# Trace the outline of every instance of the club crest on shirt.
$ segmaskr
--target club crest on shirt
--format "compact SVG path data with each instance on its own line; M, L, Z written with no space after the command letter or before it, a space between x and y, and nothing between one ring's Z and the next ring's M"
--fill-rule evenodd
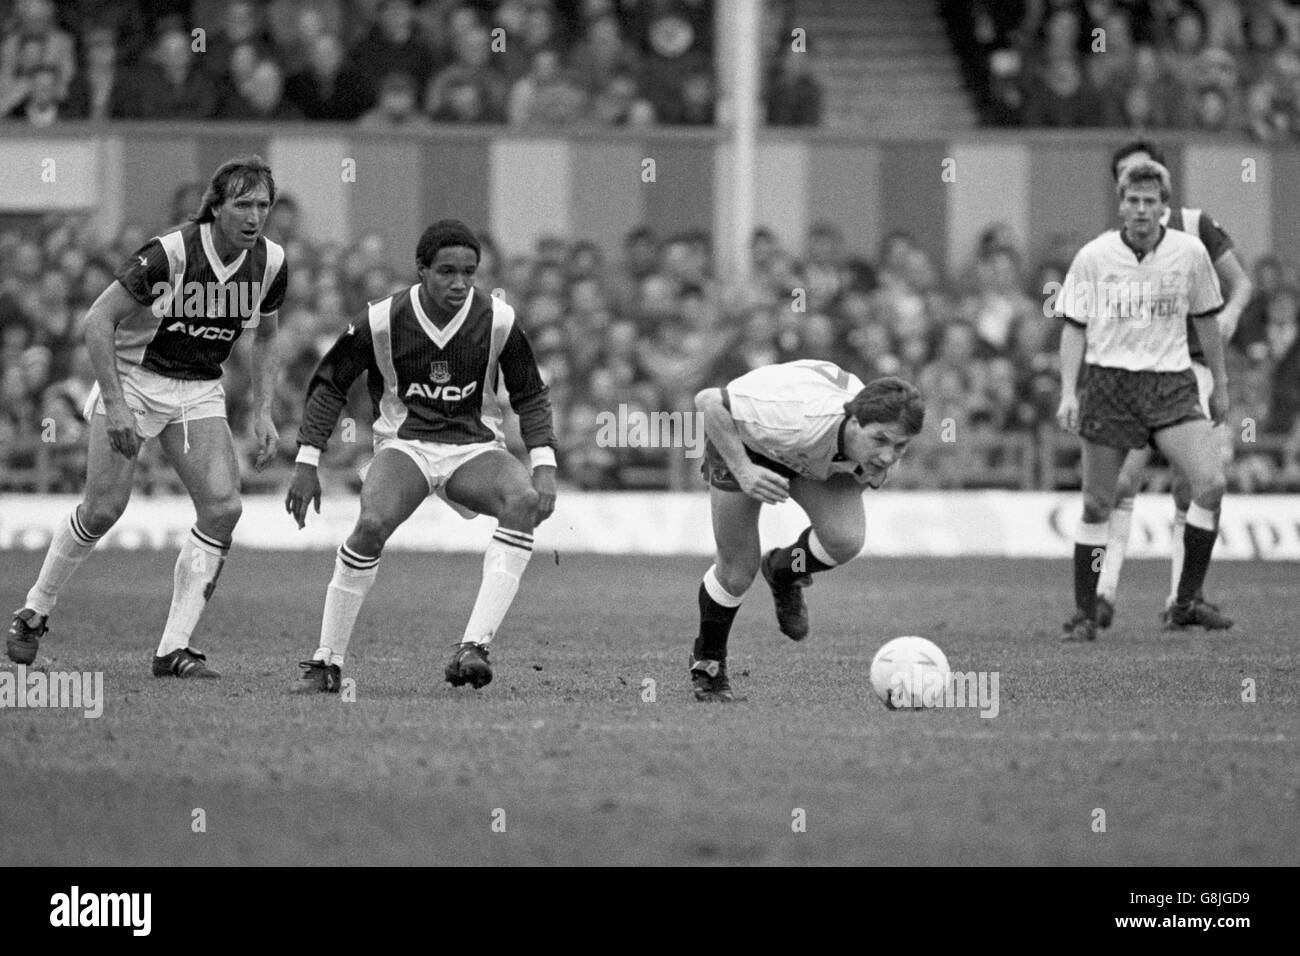
M447 361L432 361L430 367L430 378L436 384L445 384L449 382L451 377Z

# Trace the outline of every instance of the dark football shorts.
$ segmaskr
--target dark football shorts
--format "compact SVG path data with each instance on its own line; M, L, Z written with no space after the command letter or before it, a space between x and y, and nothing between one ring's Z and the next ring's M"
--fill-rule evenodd
M1094 444L1125 450L1143 448L1149 443L1156 432L1192 419L1204 419L1196 375L1191 368L1175 372L1135 371L1088 364L1085 368L1080 395L1079 423L1081 437Z
M705 449L701 470L703 476L710 486L726 492L741 492L742 489L721 455L711 441L706 440ZM758 453L746 446L746 451L751 461L788 479L799 477L798 473L786 466Z

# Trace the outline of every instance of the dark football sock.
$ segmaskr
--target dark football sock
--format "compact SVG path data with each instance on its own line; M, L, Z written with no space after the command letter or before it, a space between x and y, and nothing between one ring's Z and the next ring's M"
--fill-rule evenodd
M739 609L739 604L729 607L720 604L711 597L704 583L699 586L698 599L700 614L700 624L699 635L694 644L694 659L725 661L729 634L734 619Z
M1187 603L1200 594L1208 569L1212 553L1217 537L1217 531L1210 530L1195 526L1189 522L1184 529L1184 562L1177 590L1177 602Z
M773 555L771 566L775 583L785 585L804 575L828 570L836 566L819 560L814 554L810 542L813 530L811 525L803 531L792 545L777 549Z
M1095 620L1096 610L1096 588L1100 573L1100 568L1105 550L1104 546L1076 543L1074 550L1074 587L1076 607L1087 615L1088 619Z

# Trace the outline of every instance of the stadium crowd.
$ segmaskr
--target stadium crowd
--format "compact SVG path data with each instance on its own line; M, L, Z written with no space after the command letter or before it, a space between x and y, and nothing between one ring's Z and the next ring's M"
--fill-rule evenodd
M1043 258L1026 268L1012 235L996 223L985 231L971 257L951 275L942 275L931 252L903 232L886 235L874 259L848 247L834 226L816 225L798 255L761 228L752 240L753 279L742 288L725 288L712 276L710 238L699 232L660 237L644 226L631 231L617 255L591 242L545 237L529 255L503 258L487 239L477 285L501 295L518 309L553 394L563 478L580 488L699 487L682 449L604 447L598 439L602 419L625 412L691 411L694 392L767 363L803 357L830 358L865 378L896 373L916 382L928 400L928 426L899 482L934 487L995 485L1000 442L1056 433L1058 319L1045 317L1045 299L1084 237L1062 236ZM130 225L105 248L92 241L82 218L51 214L37 229L0 231L0 481L12 488L76 491L84 475L82 403L94 382L78 326L89 304L146 233ZM1229 349L1232 409L1244 443L1231 479L1239 490L1300 489L1300 263L1267 256L1253 265L1256 292ZM306 384L322 352L368 301L410 284L412 276L394 273L382 239L370 235L348 248L307 241L299 233L296 203L286 194L277 204L269 234L286 244L292 278L281 320L282 373L273 411L282 437L278 469L258 476L246 468L249 489L281 486L291 463ZM356 486L356 468L370 453L368 401L358 386L346 415L352 422L331 445L321 470L327 484ZM249 346L239 345L225 375L232 429L249 443ZM171 480L150 442L139 478L145 490ZM175 221L195 204L192 187L176 193ZM1251 438L1277 437L1252 451Z
M702 125L714 122L712 0L655 0L627 4L614 0L281 0L68 0L0 0L0 117L43 127L68 119L311 121L356 122L371 130L424 129L436 122L546 126L579 123L607 126ZM770 79L769 113L775 123L808 125L817 122L821 101L806 94L812 78L779 68Z
M1137 129L1196 129L1214 132L1246 133L1263 142L1300 139L1300 4L1294 0L941 0L954 48L962 55L965 74L985 125L1066 127L1127 127Z

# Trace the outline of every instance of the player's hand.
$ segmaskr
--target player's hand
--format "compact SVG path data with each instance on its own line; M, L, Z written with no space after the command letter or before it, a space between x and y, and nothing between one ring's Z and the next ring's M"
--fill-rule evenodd
M253 426L257 447L257 453L254 463L254 469L260 473L274 458L278 445L279 438L277 430L269 414L258 414L254 420Z
M789 496L789 482L785 477L759 465L752 465L736 476L737 481L744 493L764 503L777 504L786 500Z
M118 405L110 407L106 406L106 426L110 445L114 451L129 459L135 458L142 444L136 431L136 423L133 411L127 405Z
M546 465L541 465L533 469L532 480L533 486L539 496L539 501L536 509L535 523L539 524L551 516L554 510L557 495L556 484L556 468Z
M1077 434L1079 425L1079 404L1077 395L1073 394L1062 395L1056 416L1058 424L1061 428L1073 434Z
M316 513L320 514L321 489L318 476L318 469L314 466L299 462L295 467L285 501L286 511L292 515L300 529L304 528L309 502L314 504Z
M1211 394L1209 402L1212 422L1217 425L1225 422L1228 416L1230 400L1226 388L1215 387Z

